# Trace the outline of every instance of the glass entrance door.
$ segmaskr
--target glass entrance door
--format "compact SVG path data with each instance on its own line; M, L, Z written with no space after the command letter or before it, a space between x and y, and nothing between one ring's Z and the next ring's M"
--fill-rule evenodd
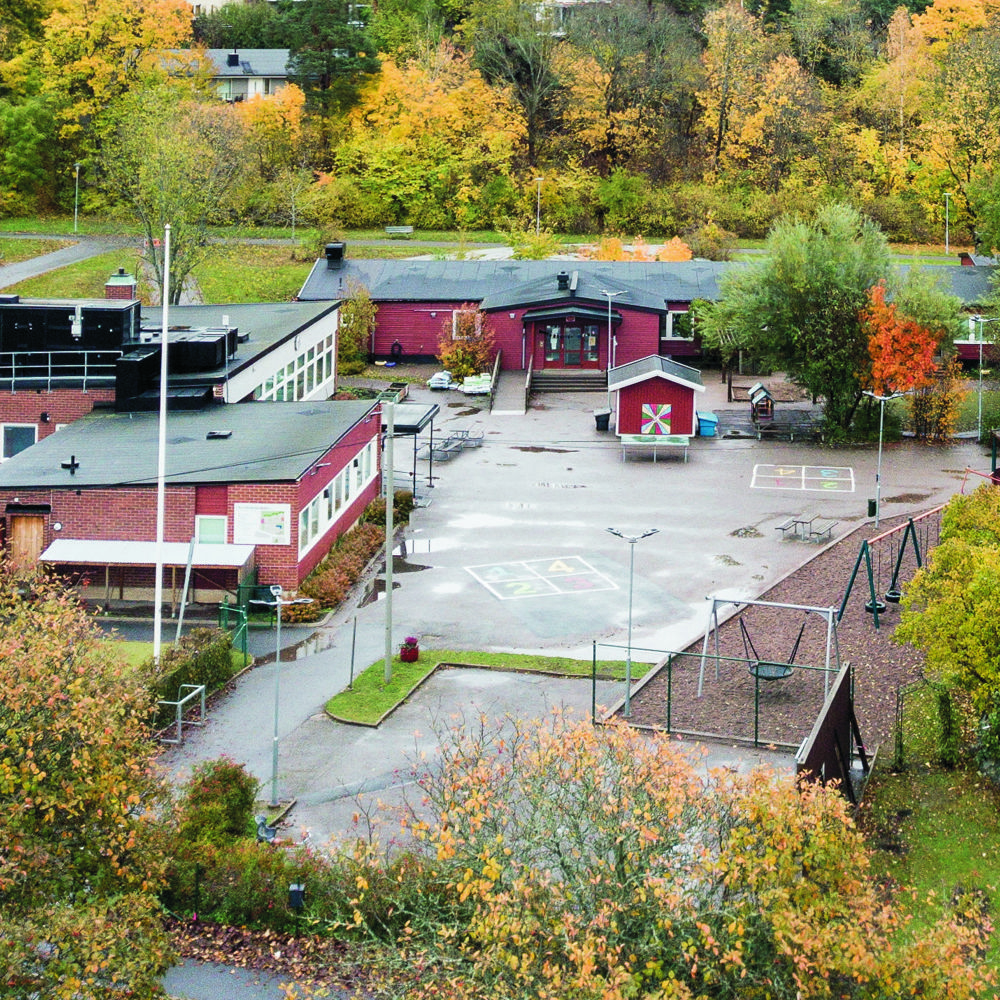
M539 338L542 343L544 366L550 368L597 368L599 360L599 327L594 324L581 325L577 324L553 324L540 327Z

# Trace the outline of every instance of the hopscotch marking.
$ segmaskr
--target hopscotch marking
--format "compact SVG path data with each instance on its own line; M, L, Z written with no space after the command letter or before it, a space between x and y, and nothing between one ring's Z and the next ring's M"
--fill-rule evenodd
M778 489L823 492L855 492L854 470L850 467L823 467L819 466L758 464L754 466L751 488L762 489Z
M598 571L579 555L513 562L495 563L464 567L468 572L497 598L505 600L563 595L567 594L619 589L618 585Z

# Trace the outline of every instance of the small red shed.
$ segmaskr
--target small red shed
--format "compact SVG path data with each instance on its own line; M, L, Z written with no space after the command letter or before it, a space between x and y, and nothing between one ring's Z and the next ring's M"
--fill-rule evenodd
M662 356L652 355L608 370L608 391L615 396L612 406L616 414L616 431L619 436L639 435L653 439L658 436L693 436L697 434L696 394L705 391L700 371Z

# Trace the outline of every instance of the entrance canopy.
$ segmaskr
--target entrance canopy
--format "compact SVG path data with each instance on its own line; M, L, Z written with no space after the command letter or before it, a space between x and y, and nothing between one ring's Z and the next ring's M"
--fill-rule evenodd
M157 562L157 542L151 541L57 539L40 555L40 561L66 565L126 566L155 566ZM242 569L253 559L254 545L195 543L192 566L203 568ZM163 562L165 566L183 567L188 564L190 543L163 543Z
M527 310L523 315L523 322L542 322L571 320L607 323L610 315L607 310L589 306L567 304L562 306ZM611 323L618 324L622 323L622 314L617 310L612 310L610 314Z

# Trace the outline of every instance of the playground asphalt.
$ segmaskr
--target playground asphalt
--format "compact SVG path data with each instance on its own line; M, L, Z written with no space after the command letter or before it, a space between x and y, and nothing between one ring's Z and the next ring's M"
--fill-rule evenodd
M633 661L657 661L666 650L682 649L703 634L709 614L708 595L756 597L810 559L818 547L807 541L783 540L776 526L806 510L835 521L835 541L866 520L868 497L874 497L877 449L834 449L811 443L696 437L686 463L678 456L623 460L614 433L597 431L593 412L605 399L590 393L536 398L526 414L490 414L477 398L416 388L410 399L440 404L434 437L462 428L484 433L484 444L441 464L416 460L418 503L396 555L390 636L393 651L407 634L421 637L421 657L434 657L434 649L518 651L591 658L623 659L630 625ZM463 668L439 671L378 729L336 724L322 712L326 699L348 685L351 675L385 656L387 612L385 599L343 609L314 631L283 629L284 650L278 679L273 663L253 669L212 709L206 728L189 731L182 746L166 750L161 762L169 774L182 778L195 763L224 754L244 763L270 790L275 707L279 733L278 797L293 804L283 836L317 845L366 833L371 822L383 843L397 833L399 809L414 798L413 765L432 763L440 730L470 716L539 718L556 706L587 714L591 705L591 682ZM882 516L915 513L945 501L961 489L967 467L986 471L989 456L972 442L939 447L905 443L886 445L882 458ZM277 997L276 985L237 984L240 973L186 963L165 980L172 995L190 998ZM765 761L784 770L792 761L761 751L716 745L698 749L706 765L745 769ZM743 407L725 402L725 387L711 380L697 407L741 418ZM614 707L623 697L623 685L599 684L597 704ZM397 476L412 474L412 447L408 442L394 451ZM630 537L658 529L633 545L610 532L611 527ZM798 466L817 470L806 492ZM275 636L269 631L253 639L258 650Z

